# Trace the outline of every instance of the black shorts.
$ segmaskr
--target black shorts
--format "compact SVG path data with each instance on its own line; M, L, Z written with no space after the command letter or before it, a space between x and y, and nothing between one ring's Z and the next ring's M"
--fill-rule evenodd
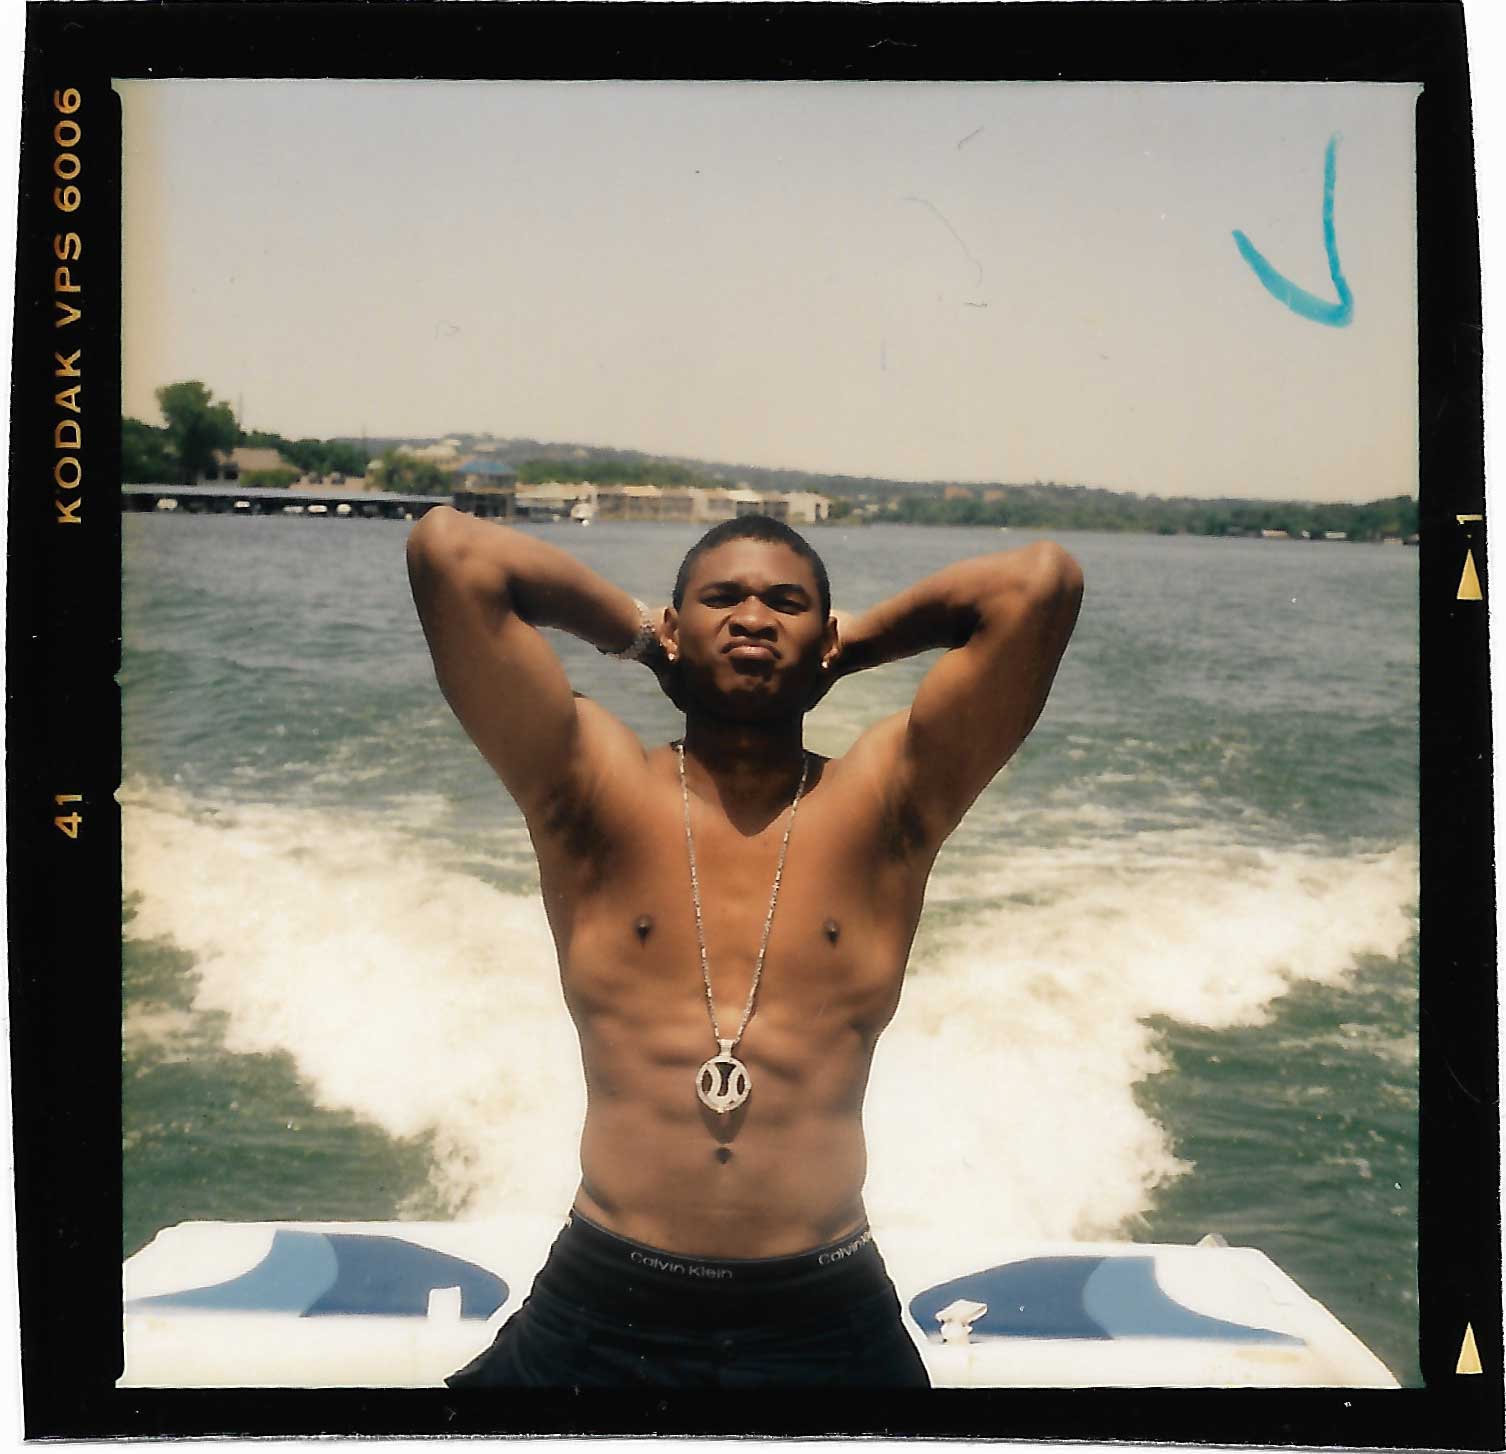
M612 1234L574 1212L567 1221L524 1303L502 1327L490 1348L445 1381L451 1387L600 1387L727 1388L820 1386L929 1387L929 1379L916 1345L904 1330L898 1299L868 1228L833 1244L791 1257L716 1261L663 1251Z

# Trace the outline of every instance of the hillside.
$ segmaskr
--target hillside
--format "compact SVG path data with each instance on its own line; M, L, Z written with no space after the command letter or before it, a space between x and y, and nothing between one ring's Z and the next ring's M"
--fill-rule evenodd
M1222 498L1166 497L1054 482L964 484L894 480L716 462L616 448L462 434L453 435L467 452L482 450L519 471L521 478L598 478L619 473L649 479L659 470L676 483L746 486L763 492L814 491L834 499L833 517L912 523L1222 535L1283 531L1292 535L1343 534L1354 541L1413 536L1418 530L1417 501L1406 496L1353 504ZM428 444L432 439L366 439L371 453L395 444Z

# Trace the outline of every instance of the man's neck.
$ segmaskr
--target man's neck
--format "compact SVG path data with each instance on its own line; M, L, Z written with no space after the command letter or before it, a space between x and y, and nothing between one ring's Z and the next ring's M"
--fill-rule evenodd
M687 781L693 792L721 803L730 820L743 831L758 831L791 803L804 764L803 719L797 716L786 721L756 725L723 722L700 717L688 717L684 736Z

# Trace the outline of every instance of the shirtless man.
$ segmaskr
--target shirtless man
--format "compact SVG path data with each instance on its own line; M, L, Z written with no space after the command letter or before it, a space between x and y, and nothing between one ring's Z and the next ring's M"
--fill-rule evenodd
M856 617L832 615L825 569L806 541L778 521L749 516L715 527L688 554L669 606L654 614L571 556L542 540L441 507L428 513L409 536L409 575L440 685L452 709L523 811L535 848L567 1006L579 1035L588 1096L575 1207L525 1305L451 1385L925 1386L926 1374L865 1221L863 1100L876 1040L895 1011L930 868L942 843L1037 721L1078 614L1083 578L1071 556L1047 543L955 563ZM609 654L644 662L687 717L683 741L649 748L601 706L576 694L538 627L562 628ZM908 709L870 727L843 758L825 759L803 748L803 715L838 677L933 648L946 648Z

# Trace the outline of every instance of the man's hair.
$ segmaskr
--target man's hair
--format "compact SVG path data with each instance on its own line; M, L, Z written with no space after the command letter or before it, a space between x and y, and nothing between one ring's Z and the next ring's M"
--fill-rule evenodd
M680 566L673 590L672 602L677 611L681 608L692 567L700 556L730 541L747 539L783 545L810 563L816 581L823 620L831 612L831 594L827 570L819 555L801 535L784 523L768 516L755 514L736 517L712 527L688 551Z

